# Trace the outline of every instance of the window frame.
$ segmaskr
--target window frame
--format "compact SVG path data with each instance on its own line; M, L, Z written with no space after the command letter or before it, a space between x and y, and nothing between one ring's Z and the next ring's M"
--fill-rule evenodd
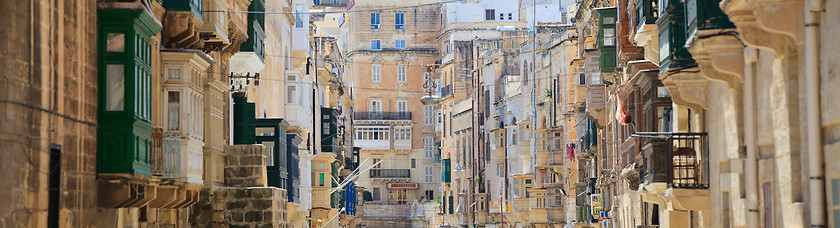
M405 65L398 65L397 68L397 81L399 82L403 82L403 83L407 81L407 75L406 77L407 71L407 66Z
M379 51L382 50L381 45L381 40L371 40L371 50Z
M377 30L381 29L381 14L379 13L371 13L370 23L370 28L373 30Z
M372 64L371 67L371 82L372 82L376 83L381 82L381 65L379 64Z
M406 26L405 19L405 13L395 13L395 29L398 30L405 30Z

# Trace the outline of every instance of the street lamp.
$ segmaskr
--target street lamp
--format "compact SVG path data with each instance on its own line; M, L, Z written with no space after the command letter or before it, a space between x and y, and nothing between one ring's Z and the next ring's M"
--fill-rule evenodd
M433 104L439 102L441 99L441 97L435 96L435 90L437 86L432 77L432 66L426 66L425 79L423 86L424 90L427 92L426 95L421 98L421 102L427 105Z

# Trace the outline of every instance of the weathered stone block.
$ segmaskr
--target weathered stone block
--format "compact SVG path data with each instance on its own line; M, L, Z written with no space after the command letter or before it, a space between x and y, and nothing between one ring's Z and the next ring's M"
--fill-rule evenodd
M253 208L259 210L264 210L272 208L273 204L273 201L271 200L254 200L256 201L252 201Z
M258 211L250 211L245 213L245 222L262 222L263 220L263 213L262 213Z
M226 206L226 209L230 210L237 209L245 209L248 205L248 203L244 201L234 201L232 202L228 202Z
M233 212L231 213L233 222L243 222L245 221L244 218L245 213L243 212Z

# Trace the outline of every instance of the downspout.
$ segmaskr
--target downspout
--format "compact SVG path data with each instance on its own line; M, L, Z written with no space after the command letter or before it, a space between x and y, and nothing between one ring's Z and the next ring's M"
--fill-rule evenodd
M746 52L746 65L744 75L745 79L744 90L744 106L745 121L744 125L745 131L746 156L746 167L745 171L746 187L747 215L747 223L748 227L759 227L759 215L758 190L758 168L757 170L758 161L756 137L756 114L755 93L754 89L755 83L755 63L757 60L757 50L753 48L749 48L745 50Z
M806 110L807 148L809 168L809 211L810 227L826 227L825 208L825 186L824 163L824 155L822 150L821 131L820 100L820 71L819 73L820 59L819 45L820 39L820 33L819 29L820 15L823 9L823 0L808 0L805 10L805 64Z

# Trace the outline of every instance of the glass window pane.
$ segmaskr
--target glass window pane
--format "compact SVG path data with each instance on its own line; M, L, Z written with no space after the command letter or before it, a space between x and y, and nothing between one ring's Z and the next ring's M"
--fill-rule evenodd
M124 111L125 93L125 77L124 66L120 64L110 64L106 66L106 102L105 106L107 111Z
M261 142L265 147L265 153L266 157L265 158L266 166L273 166L274 162L274 152L275 142L273 141L265 141Z
M180 92L176 91L169 91L168 94L167 117L168 121L168 130L179 130L180 110Z
M108 33L107 38L107 45L106 50L109 52L124 52L125 46L125 34L119 33Z
M274 130L276 130L272 127L260 127L256 128L256 135L259 136L274 136Z
M295 103L296 87L294 86L288 86L287 89L287 103L289 103L290 104Z
M168 78L171 79L180 79L181 77L180 72L181 74L181 69L179 68L169 68L168 71Z

